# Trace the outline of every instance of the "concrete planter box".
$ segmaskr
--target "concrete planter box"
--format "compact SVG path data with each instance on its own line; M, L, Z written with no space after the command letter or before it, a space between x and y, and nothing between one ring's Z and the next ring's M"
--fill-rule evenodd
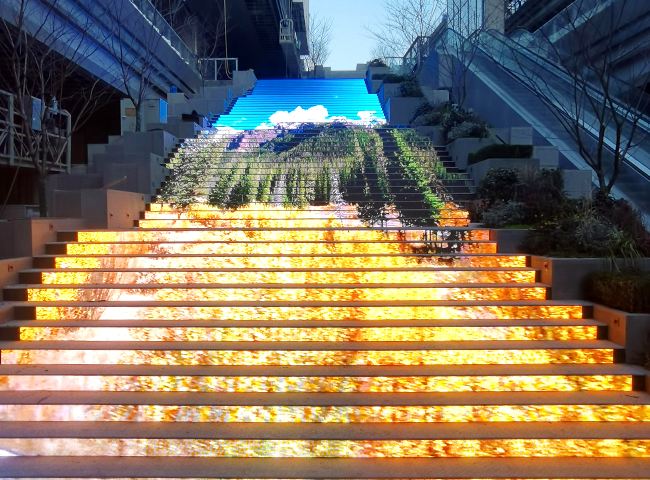
M468 157L470 153L474 153L487 145L491 145L496 143L495 139L487 138L461 138L451 142L447 146L450 156L455 162L457 168L463 171L467 169L468 163Z
M85 228L86 224L84 220L72 218L30 218L0 222L0 259L6 259L24 257L31 257L45 254L45 244L56 241L57 232L63 230L75 230Z
M139 213L145 209L145 198L143 194L114 190L100 190L55 191L53 210L58 216L65 216L85 219L86 228L109 229L118 229L133 228L135 220L139 219Z
M385 111L387 115L388 123L392 125L406 125L410 123L417 108L423 103L424 99L421 97L391 97L385 105Z
M540 163L539 159L531 158L532 159L512 158L492 158L467 166L466 169L469 173L474 185L477 186L487 175L490 170L502 168L516 169L524 171L527 170L535 170L540 168Z
M589 170L563 170L565 194L570 198L584 198L591 199L592 193L594 187L592 183L592 172Z
M564 258L544 257L532 255L530 259L530 266L541 271L541 282L551 286L554 300L585 299L584 283L587 276L596 272L611 271L614 265L612 259L600 258ZM645 271L650 271L650 258L635 260L634 266ZM615 265L622 269L629 265L630 261L618 258Z
M647 354L650 350L648 343L650 340L650 314L635 314L613 309L597 304L593 306L593 319L607 324L608 328L608 340L625 347L625 363L645 364ZM650 384L645 388L650 392Z
M490 229L490 241L497 242L497 253L506 254L520 254L524 253L521 245L528 235L530 231L527 229Z
M441 145L443 144L441 128L437 126L420 126L414 128L419 135L430 138L436 145Z
M378 94L379 99L382 106L385 106L390 98L398 97L399 95L400 84L396 83L383 83L379 90L377 94Z
M18 284L19 282L19 273L20 271L32 268L32 257L22 257L20 258L13 258L0 260L0 300L2 300L2 289L8 286ZM0 308L0 321L4 320L2 308Z
M383 80L370 80L369 87L369 93L376 94L379 92L383 83Z

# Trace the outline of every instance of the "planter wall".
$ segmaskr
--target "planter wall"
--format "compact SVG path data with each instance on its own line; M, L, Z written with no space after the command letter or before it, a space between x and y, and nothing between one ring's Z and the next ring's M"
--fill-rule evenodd
M519 254L524 253L521 246L530 231L526 229L490 229L490 241L497 242L497 253L506 254Z
M30 218L0 222L0 259L9 259L23 257L31 257L45 254L45 244L56 241L57 232L63 230L74 230L81 229L86 227L85 221L78 218Z
M399 95L400 85L399 83L383 83L378 92L379 100L382 106L385 106L389 99L393 97L397 97Z
M472 165L468 165L466 169L469 173L474 185L478 186L481 181L485 178L490 170L494 169L505 168L521 170L523 171L536 169L540 168L540 160L535 158L525 159L527 158L490 158Z
M425 100L421 97L391 97L386 104L384 109L387 115L388 123L392 125L406 125L410 123L416 110Z
M430 138L436 145L442 145L444 144L442 136L441 128L437 126L420 126L415 128L418 135Z
M133 228L135 220L139 219L140 212L144 211L145 205L145 199L144 195L137 193L113 190L106 190L100 189L98 190L56 191L54 197L53 212L58 216L64 216L84 219L86 228L109 229Z
M488 138L460 138L448 144L447 147L450 155L454 161L458 169L463 171L467 169L468 163L467 163L469 154L474 153L486 146L497 143L494 139Z
M647 361L647 355L650 350L649 346L650 338L650 314L633 314L613 309L600 305L593 305L593 318L598 321L605 323L608 327L608 340L625 347L625 359L626 363L630 363L644 365ZM650 392L650 384L646 383L646 389Z

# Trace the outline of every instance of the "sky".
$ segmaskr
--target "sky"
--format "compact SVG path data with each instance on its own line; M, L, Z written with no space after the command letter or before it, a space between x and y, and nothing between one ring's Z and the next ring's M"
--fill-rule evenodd
M331 54L325 65L335 70L354 70L357 63L364 63L372 59L372 40L367 35L363 25L369 25L381 18L382 11L378 0L310 0L309 5L311 14L332 18L334 31L331 46Z

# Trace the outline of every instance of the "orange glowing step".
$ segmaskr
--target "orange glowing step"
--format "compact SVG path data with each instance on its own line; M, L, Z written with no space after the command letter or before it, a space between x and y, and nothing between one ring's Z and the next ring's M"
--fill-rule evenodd
M335 223L326 219L224 219L214 219L204 216L208 218L191 218L185 219L173 218L143 219L136 221L136 226L145 229L188 228L305 228L360 227L358 219L336 219ZM449 220L462 220L455 215L442 213L437 216L432 217L423 211L417 218L428 222L433 218L438 221L433 225L448 225ZM397 227L403 226L402 221L397 216L388 218L382 226ZM462 225L468 227L469 221Z
M380 343L368 342L355 345L355 350L337 349L332 345L340 345L342 349L345 343L324 343L313 342L308 346L299 342L255 342L223 343L223 350L217 349L218 342L187 342L181 346L173 342L4 342L2 349L2 364L61 364L130 365L245 365L252 366L329 365L333 366L372 365L535 365L561 364L611 363L620 358L620 353L614 354L618 347L607 341L539 341L532 349L530 342L507 341L473 342L466 344L459 342L423 342L401 343L397 350L392 342Z
M195 254L214 255L253 253L282 255L295 254L309 255L328 254L357 254L442 253L463 253L486 254L498 252L496 242L478 241L431 242L426 244L410 242L388 241L376 241L368 242L313 240L308 241L280 240L267 240L247 241L243 239L216 241L196 241L186 240L173 242L161 241L146 241L135 243L119 242L102 243L98 242L84 243L50 244L48 249L49 253L76 255L144 254ZM59 251L60 247L64 247L66 251Z
M536 283L536 271L531 269L424 269L382 270L360 269L336 270L314 269L292 270L256 269L195 269L191 270L151 269L134 267L133 269L71 270L60 271L56 270L21 272L21 283L39 283L51 285L74 284L105 284L118 283L122 284L143 283L171 284L248 283L319 284L335 283L344 284L352 283L359 284L373 283L379 284L444 283Z
M140 422L231 423L411 423L418 422L435 423L506 422L650 422L650 400L646 394L642 400L646 404L528 404L524 405L514 404L487 405L483 404L455 405L340 405L346 398L335 398L335 405L224 405L225 398L217 405L208 404L190 405L169 405L149 404L144 402L157 400L158 395L130 394L130 404L116 404L106 397L105 404L92 404L95 399L75 398L62 404L53 399L48 399L42 404L30 404L16 397L15 404L0 404L0 422L13 421L31 422L36 421L55 421L78 422L84 421L113 422ZM0 398L5 402L10 399L0 394ZM480 395L475 395L474 402L481 399ZM293 400L285 395L283 400ZM384 399L375 398L378 403Z
M201 366L198 372L195 366L117 365L111 366L93 365L0 365L0 391L55 391L61 389L66 391L151 392L273 393L413 393L488 392L587 392L612 391L627 392L644 389L645 372L639 367L611 363L604 364L512 365L406 366L295 366L288 367L264 366ZM541 401L538 397L530 400L529 404ZM627 401L634 404L634 397L628 396Z
M58 322L56 326L20 326L20 341L165 341L188 342L251 342L256 341L277 342L390 342L520 340L532 341L551 340L597 340L599 336L599 325L530 325L522 326L500 325L485 325L485 321L474 325L454 326L450 323L444 326L405 326L359 327L216 327L199 325L170 327L163 323L156 326L140 326L130 321L131 325L120 327L113 323L106 325L96 320L97 326L77 325L71 322ZM58 326L59 323L65 323L65 326Z
M135 254L131 255L121 254L120 255L84 256L44 256L35 258L33 266L42 268L85 269L143 268L188 269L214 269L218 268L255 269L273 268L288 269L302 268L321 269L346 268L441 268L526 268L526 257L522 255L470 254L463 255L449 254L432 255L428 254L391 254L387 255L369 254L335 255L280 255L265 254L233 255L206 255L202 254L186 255L162 255L158 254L142 255Z
M133 229L129 230L103 231L60 232L59 238L63 241L92 242L90 243L188 241L241 241L245 242L288 241L298 242L309 241L341 242L348 241L366 242L385 241L402 241L421 243L428 241L450 242L471 240L476 241L489 241L489 231L447 227L432 228L425 230L418 228L369 228L359 227L305 228L244 228L240 229L224 228Z
M523 457L628 457L645 458L650 457L650 441L645 435L628 439L590 438L535 438L467 439L371 440L305 440L299 439L269 440L206 438L195 432L187 432L188 438L134 438L132 433L126 438L88 438L87 436L60 438L55 431L51 431L51 437L41 438L26 438L5 436L0 439L0 449L10 451L22 456L57 456L166 457L170 456L193 457L260 458L428 458ZM396 425L389 425L394 430ZM214 424L209 426L216 430Z
M269 284L262 286L255 284L213 284L193 285L181 284L171 287L159 284L105 284L103 285L81 285L74 287L51 285L34 286L27 288L19 286L6 288L3 295L6 300L37 302L123 301L132 302L151 300L167 302L192 301L196 302L209 301L242 301L257 302L280 301L332 301L336 302L403 301L415 300L422 301L463 300L545 300L548 288L532 284L504 284L483 286L479 284L421 284L397 286L377 284L368 284L359 286L306 284L300 285Z
M15 305L14 310L16 319L93 319L114 320L124 319L175 320L187 319L196 320L207 319L222 320L286 320L290 321L307 320L377 320L400 319L428 320L433 319L544 319L548 318L565 319L583 318L583 305L549 301L509 301L503 300L496 302L481 301L399 302L291 302L290 306L286 302L207 302L183 301L179 302L141 301L137 302L123 301L106 302L97 300L93 302L50 302Z

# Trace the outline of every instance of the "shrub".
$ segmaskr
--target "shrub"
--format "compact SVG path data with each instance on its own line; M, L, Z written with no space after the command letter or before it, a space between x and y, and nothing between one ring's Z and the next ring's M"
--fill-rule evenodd
M418 82L413 79L411 79L400 83L399 91L400 97L423 97L424 95Z
M483 213L483 222L486 227L491 228L501 228L510 225L516 225L525 223L527 216L525 203L511 201L510 202L497 204Z
M650 313L650 272L598 272L588 276L585 282L585 291L588 299L612 308L626 311L632 313Z
M418 119L426 116L434 111L434 107L429 101L424 101L415 111L410 123L414 124Z
M447 141L450 142L459 138L486 138L489 136L489 132L484 124L471 121L465 121L459 125L452 127L446 134Z
M372 75L372 80L383 80L384 83L401 83L411 79L410 77L389 73L377 73Z
M377 58L372 60L371 60L368 65L370 67L385 67L389 66L381 59Z
M478 151L469 155L468 160L468 164L474 164L490 158L531 158L533 151L533 147L529 145L495 144L484 147Z
M481 205L483 211L493 208L495 205L507 203L515 200L516 189L519 184L519 176L517 171L512 169L492 169L481 182L478 187L476 194L477 199Z

